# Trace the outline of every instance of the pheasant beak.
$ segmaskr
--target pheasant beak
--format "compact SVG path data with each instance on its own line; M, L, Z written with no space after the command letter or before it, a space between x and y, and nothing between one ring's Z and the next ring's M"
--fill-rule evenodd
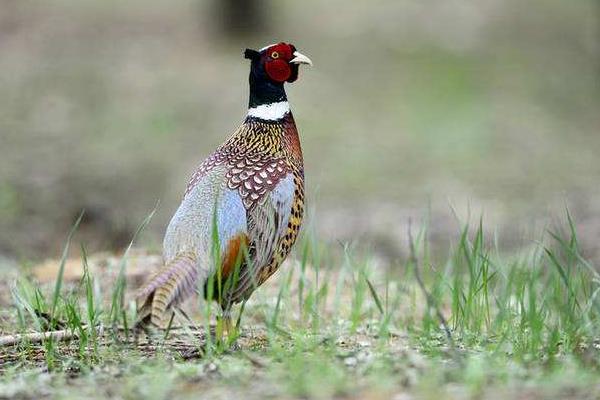
M290 61L290 63L297 64L306 64L311 66L313 65L311 59L297 51L296 50L293 54L294 58Z

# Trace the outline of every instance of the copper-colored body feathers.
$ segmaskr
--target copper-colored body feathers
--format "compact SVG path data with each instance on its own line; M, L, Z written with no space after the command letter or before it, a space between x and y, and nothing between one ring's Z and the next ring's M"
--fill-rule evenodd
M228 238L222 245L220 273L221 282L233 277L234 268L238 263L237 282L230 284L220 300L222 307L226 310L232 305L245 299L275 272L289 253L298 235L304 211L304 176L301 150L293 116L289 112L282 121L272 122L249 119L201 165L192 177L185 192L184 201L217 169L221 175L212 186L221 184L223 190L229 190L239 197L245 216L245 229ZM197 264L215 262L212 258L197 252L210 251L208 245L204 249L190 248L183 252L179 251L139 292L138 299L140 320L162 327L168 322L168 311L197 290L205 285L210 275L218 272L210 270L210 266ZM188 232L190 236L201 234L210 238L211 230L199 226ZM205 203L199 202L193 207L209 207L216 199L208 199ZM165 247L173 245L165 238ZM206 226L213 221L203 221ZM223 227L217 225L216 229L220 231ZM243 257L244 250L248 258ZM197 281L200 275L203 281Z

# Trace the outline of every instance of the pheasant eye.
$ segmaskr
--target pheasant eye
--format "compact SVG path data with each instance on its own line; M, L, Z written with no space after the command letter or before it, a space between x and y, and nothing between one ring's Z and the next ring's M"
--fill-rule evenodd
M274 59L278 59L279 57L279 53L275 51L271 53L271 58Z

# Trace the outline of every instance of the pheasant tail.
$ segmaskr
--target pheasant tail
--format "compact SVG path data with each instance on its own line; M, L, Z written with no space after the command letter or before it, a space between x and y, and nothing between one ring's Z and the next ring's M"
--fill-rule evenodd
M155 273L145 286L140 289L136 297L137 303L138 321L136 325L143 325L152 324L160 328L165 328L168 321L167 315L169 310L181 303L195 291L197 285L198 273L195 257L190 254L184 254L178 256Z

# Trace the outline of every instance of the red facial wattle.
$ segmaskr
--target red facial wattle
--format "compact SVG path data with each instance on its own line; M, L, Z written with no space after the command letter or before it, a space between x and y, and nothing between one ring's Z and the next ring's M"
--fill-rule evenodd
M292 59L295 48L291 45L284 43L280 43L269 47L266 51L265 70L270 79L277 82L286 82L284 81L293 82L297 77L297 66L289 63Z
M277 82L285 82L291 75L291 68L287 62L279 59L275 60L267 61L265 65L266 72L271 79Z

